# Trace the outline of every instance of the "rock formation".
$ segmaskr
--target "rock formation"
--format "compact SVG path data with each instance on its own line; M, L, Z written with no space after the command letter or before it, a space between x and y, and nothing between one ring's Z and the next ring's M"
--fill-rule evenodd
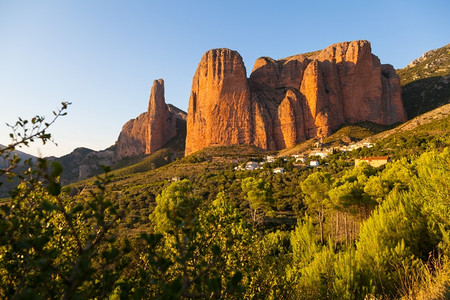
M276 60L266 57L258 58L248 80L241 56L235 51L227 49L216 49L208 51L203 55L193 79L187 122L186 154L214 145L251 144L265 149L276 150L291 147L305 139L328 136L342 124L369 121L380 124L391 124L407 120L401 97L399 78L391 65L381 65L379 59L371 53L371 44L365 40L334 44L321 51Z
M172 106L166 105L164 95L164 81L160 79L154 81L151 91L148 108L147 112L143 113L136 118L128 121L123 127L118 139L116 147L115 157L116 161L125 157L134 156L142 154L150 154L161 148L165 144L173 138L177 134L176 119L185 119L185 116Z
M241 57L237 52L226 49L216 49L206 52L203 56L194 76L189 104L187 123L188 130L187 134L186 153L190 153L212 145L245 144L250 144L252 135L251 126L251 107L250 90L247 81L246 70Z

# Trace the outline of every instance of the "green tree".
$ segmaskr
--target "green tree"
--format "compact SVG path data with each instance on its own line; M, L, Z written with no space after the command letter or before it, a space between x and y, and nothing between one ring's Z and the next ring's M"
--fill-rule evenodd
M106 187L111 177L106 173L95 182L96 189L91 191L87 198L74 199L63 190L59 182L62 169L58 163L52 163L51 168L46 160L39 159L36 167L33 167L31 160L26 163L30 166L23 174L15 173L19 160L14 155L7 169L2 170L1 174L20 179L21 183L11 192L11 198L0 205L0 298L58 298L70 299L82 295L89 297L105 297L112 291L123 266L118 254L126 250L115 247L114 229L119 218L115 207L105 196ZM49 123L45 123L43 117L35 117L30 122L20 119L13 128L11 145L0 150L9 159L13 150L20 145L26 145L36 139L45 143L51 139L51 135L45 131L58 117L64 115L68 104L63 102L61 109L55 113L55 119ZM27 126L32 123L31 131ZM116 268L110 268L114 264Z
M150 217L155 229L155 234L144 234L143 237L149 245L144 261L147 266L143 271L149 274L150 281L157 284L143 284L148 288L142 293L154 292L148 297L177 298L183 297L220 298L229 295L238 295L242 292L241 283L245 266L250 258L249 245L252 235L250 230L236 211L230 204L228 199L223 193L219 193L214 201L206 206L198 197L194 195L191 183L187 180L173 183L162 192L157 198L157 205Z
M250 177L243 179L241 186L243 191L246 195L246 200L248 201L250 208L250 216L253 223L261 223L265 215L270 216L274 216L274 212L272 208L272 193L270 184L265 182L261 179L257 179Z
M306 180L301 183L302 190L305 195L305 203L307 206L309 211L315 215L319 224L320 236L321 243L324 244L324 223L325 213L330 204L328 193L331 187L332 182L331 175L325 172L315 172L307 177Z
M410 177L411 184L407 190L394 190L363 225L356 245L358 250L356 254L360 271L366 279L365 284L368 289L375 288L376 293L396 297L410 293L415 278L422 276L429 269L423 264L433 262L436 255L440 250L447 257L448 253L449 219L448 200L450 196L447 183L450 179L449 158L449 152L446 148L442 153L431 152L422 154L415 162L418 171L416 176Z

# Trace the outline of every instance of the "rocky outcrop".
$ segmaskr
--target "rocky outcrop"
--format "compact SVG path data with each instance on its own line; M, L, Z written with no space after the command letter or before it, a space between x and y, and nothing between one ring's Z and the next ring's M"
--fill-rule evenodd
M154 81L151 91L148 108L147 112L143 113L136 118L127 122L123 127L116 144L115 159L118 160L125 157L134 156L142 154L150 154L161 148L170 140L177 135L177 128L176 123L177 119L184 120L186 119L185 113L173 106L166 105L164 95L164 81L161 79Z
M60 179L61 183L65 185L74 182L79 181L98 174L102 172L102 166L112 165L114 161L114 147L110 147L104 150L98 151L81 147L75 149L70 153L59 158L51 157L45 158L51 161L55 161L60 163L63 168Z
M328 136L342 124L369 121L380 124L391 124L408 120L402 104L399 79L391 65L381 65L379 59L371 53L371 44L366 41L352 41L332 45L321 51L276 60L266 57L257 59L249 79L245 75L245 67L239 54L229 49L216 49L206 52L202 58L193 79L192 90L189 105L187 127L186 154L214 145L251 144L265 149L276 150L291 147L305 139Z
M190 153L212 145L250 144L252 135L251 110L251 97L246 75L246 70L241 57L237 52L227 49L215 49L205 53L199 64L193 79L188 112L187 124L186 153Z

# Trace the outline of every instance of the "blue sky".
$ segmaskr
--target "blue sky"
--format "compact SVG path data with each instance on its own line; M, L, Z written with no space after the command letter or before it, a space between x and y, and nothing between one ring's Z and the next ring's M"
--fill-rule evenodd
M277 59L296 54L321 49L333 43L362 39L371 40L373 53L379 57L382 63L390 63L396 68L402 68L426 51L441 47L450 42L450 2L437 0L421 1L243 1L82 1L12 1L0 1L0 144L8 144L9 129L3 124L15 122L18 116L29 118L37 114L51 118L51 112L56 109L61 101L73 102L66 117L59 119L51 131L59 147L37 145L22 150L34 154L61 156L70 152L77 147L86 147L97 150L103 149L115 143L123 124L146 110L152 81L161 77L165 80L166 101L182 109L187 110L192 78L203 52L213 48L225 47L238 51L243 58L249 74L257 57L268 56Z

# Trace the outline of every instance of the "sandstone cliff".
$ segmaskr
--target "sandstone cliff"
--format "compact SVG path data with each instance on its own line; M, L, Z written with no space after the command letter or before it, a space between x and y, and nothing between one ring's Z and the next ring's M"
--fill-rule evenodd
M142 154L151 154L160 148L177 135L177 130L176 123L177 119L182 120L186 119L185 113L172 106L166 105L164 95L164 81L161 79L154 81L151 91L148 108L147 112L143 113L136 118L128 121L123 127L117 142L115 156L115 161L125 157L134 156Z
M297 55L278 60L265 57L257 59L249 79L246 78L245 66L240 55L235 51L227 49L216 49L206 52L202 58L193 79L187 122L186 154L214 145L249 144L265 149L276 150L287 148L310 138L328 136L342 124L366 121L382 124L391 124L408 120L402 103L399 79L391 65L381 65L379 59L371 53L371 44L365 40L334 44L321 51L303 55Z
M246 70L241 57L237 52L227 49L217 49L206 52L203 56L195 74L193 80L188 112L187 124L186 153L190 153L212 145L247 144L252 143L251 108L250 90L247 81Z

